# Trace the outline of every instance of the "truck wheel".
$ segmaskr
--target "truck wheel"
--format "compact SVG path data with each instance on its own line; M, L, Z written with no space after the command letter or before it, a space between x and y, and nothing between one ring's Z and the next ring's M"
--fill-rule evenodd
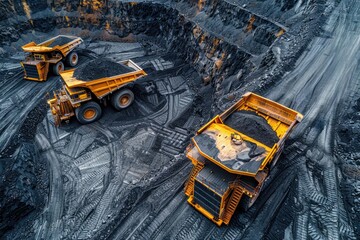
M251 207L252 207L255 202L260 194L261 192L261 190L263 185L263 183L260 187L259 191L256 196L255 196L251 198L245 194L244 193L239 203L239 206L241 210L246 211Z
M78 64L78 59L79 61L78 55L77 53L73 51L74 52L71 52L67 55L66 60L66 62L67 66L74 67Z
M102 111L101 107L98 103L91 101L90 101L83 104L79 107L75 109L75 113L76 117L81 124L88 124L94 122L100 118L102 113Z
M59 62L53 65L53 73L58 76L60 75L60 72L64 71L64 65L62 61L59 61Z
M112 97L111 102L115 109L119 111L128 107L132 104L134 100L134 96L133 92L129 89L124 89L117 91Z
M58 114L54 115L53 113L54 125L56 126L60 126L61 124L61 119L59 115Z

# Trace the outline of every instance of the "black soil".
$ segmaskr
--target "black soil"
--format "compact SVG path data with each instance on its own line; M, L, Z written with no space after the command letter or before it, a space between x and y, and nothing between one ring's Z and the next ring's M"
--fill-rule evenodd
M37 106L30 111L23 123L17 134L13 136L9 146L0 155L0 170L4 169L0 182L0 239L9 230L13 229L18 221L38 209L43 205L44 198L48 193L48 174L46 164L43 159L39 157L37 149L34 143L37 125L42 121L46 114L47 110L47 106L46 101L42 100ZM26 236L22 239L28 239Z
M236 112L231 115L225 120L225 124L238 131L245 134L250 137L266 145L267 146L272 147L275 143L279 141L278 137L266 120L258 115L252 111L246 111L242 110Z
M75 39L71 38L70 38L62 36L57 38L48 46L50 47L61 46L70 42Z
M80 66L75 70L73 76L77 78L78 79L85 81L89 81L101 78L110 77L122 74L128 73L134 71L134 69L106 58L98 58Z

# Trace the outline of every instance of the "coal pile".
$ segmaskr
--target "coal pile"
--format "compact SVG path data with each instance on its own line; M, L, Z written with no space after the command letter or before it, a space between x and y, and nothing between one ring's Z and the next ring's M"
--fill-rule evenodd
M63 36L61 36L57 38L48 46L50 47L61 46L70 42L74 40L75 39Z
M131 68L120 63L115 62L107 58L98 58L80 66L75 70L73 76L77 78L78 79L85 81L89 81L101 78L110 77L122 74L128 73L133 71L135 70Z
M236 112L231 115L225 120L225 124L238 131L245 134L250 137L266 145L267 146L272 147L275 143L279 141L278 137L266 120L255 113L256 112L242 110Z

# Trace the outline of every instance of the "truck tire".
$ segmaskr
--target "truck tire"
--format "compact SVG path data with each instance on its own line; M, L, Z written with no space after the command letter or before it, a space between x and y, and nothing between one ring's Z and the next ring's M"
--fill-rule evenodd
M59 61L59 62L53 65L53 73L58 76L60 75L60 72L64 71L64 65L62 61Z
M249 208L253 206L253 205L256 201L261 192L261 190L263 185L263 183L260 187L259 191L255 197L251 198L245 194L244 193L239 203L239 206L242 211L246 212Z
M79 58L77 53L73 51L69 53L66 57L66 65L71 67L75 67L78 63Z
M100 118L102 113L102 111L101 106L97 103L93 101L90 101L83 104L79 107L75 109L75 113L76 117L81 124L88 124L94 122Z
M129 89L122 89L113 94L113 95L111 99L111 102L115 109L119 111L128 107L133 103L134 99L134 93Z

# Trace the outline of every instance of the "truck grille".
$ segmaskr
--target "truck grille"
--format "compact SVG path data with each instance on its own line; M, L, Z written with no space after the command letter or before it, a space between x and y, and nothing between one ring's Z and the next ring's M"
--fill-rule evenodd
M195 180L194 191L194 199L196 203L197 203L206 210L216 217L220 217L219 216L221 201L221 197L212 191L201 183L199 181Z
M39 76L36 65L32 65L24 64L25 75L28 77L32 78L36 78L39 79Z

